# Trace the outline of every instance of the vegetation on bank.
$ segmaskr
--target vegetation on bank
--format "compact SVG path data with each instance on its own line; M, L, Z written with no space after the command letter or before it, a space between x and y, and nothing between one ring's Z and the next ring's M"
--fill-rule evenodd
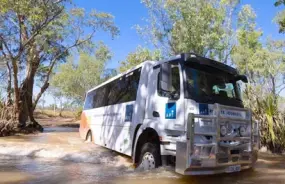
M49 0L24 0L18 1L0 0L0 23L1 61L4 72L2 76L6 86L4 106L2 108L4 113L8 109L12 109L11 116L3 123L6 127L6 121L13 122L13 126L22 129L26 128L28 124L33 128L41 131L42 127L38 124L34 118L33 113L40 99L49 86L50 79L55 67L61 63L65 62L66 57L75 49L90 50L95 44L92 40L97 32L100 30L107 32L113 37L118 34L118 29L114 24L112 15L94 10L88 12L81 8L76 7L72 1L68 0L53 1ZM35 95L34 90L36 82L40 89L39 93ZM0 135L4 135L7 130L2 128L0 131Z
M106 64L112 57L111 51L103 42L97 43L93 42L93 37L98 30L102 30L114 37L118 34L118 29L114 24L112 15L96 11L87 12L81 8L75 7L71 1L28 0L18 1L0 0L0 32L1 62L0 79L6 91L2 93L3 99L0 108L1 115L0 130L0 136L12 131L15 127L23 128L29 125L41 129L33 116L34 109L39 106L40 100L47 90L62 110L65 102L81 107L87 90L120 72L128 69L146 60L158 60L184 52L194 52L203 56L209 57L235 67L243 74L248 75L249 83L243 87L244 91L243 97L246 107L252 109L254 119L260 123L261 143L275 152L281 152L285 150L285 134L284 101L280 95L285 88L285 40L275 40L263 34L256 22L256 14L253 8L249 5L240 6L240 0L182 0L178 1L170 0L141 0L149 12L144 26L135 25L136 30L141 37L155 49L152 50L139 46L130 53L117 69L106 68ZM274 20L280 27L280 34L284 33L284 11L277 14ZM35 85L39 85L41 90L37 95L33 94ZM284 0L278 0L274 6L284 6Z

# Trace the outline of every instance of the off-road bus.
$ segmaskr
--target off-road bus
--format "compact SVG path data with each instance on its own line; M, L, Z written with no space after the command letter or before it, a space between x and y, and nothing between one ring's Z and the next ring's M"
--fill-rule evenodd
M197 175L236 172L252 167L257 160L258 140L258 125L252 121L251 111L244 107L241 97L241 84L247 82L246 76L240 75L236 69L222 63L191 53L185 53L163 61L146 61L132 69L114 77L87 92L80 125L80 134L82 138L115 151L132 157L134 164L145 169L152 169L161 165L170 164L174 165L176 172L185 175Z

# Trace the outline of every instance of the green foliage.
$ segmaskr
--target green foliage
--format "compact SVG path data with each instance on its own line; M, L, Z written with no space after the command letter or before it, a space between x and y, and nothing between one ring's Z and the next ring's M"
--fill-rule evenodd
M283 10L279 12L278 13L276 17L275 16L275 21L279 26L279 31L280 33L284 33L285 31L285 11ZM277 6L281 6L282 4L285 5L285 1L283 0L279 0L277 1L276 1L274 5Z
M253 110L254 119L260 122L261 127L262 143L267 146L273 151L281 152L285 147L285 139L283 131L285 130L284 118L278 108L279 93L284 89L284 80L283 80L285 72L285 52L284 50L285 42L281 40L273 40L268 38L265 44L261 43L260 38L262 35L262 31L257 29L255 21L256 15L253 9L249 5L245 5L239 14L237 34L237 45L233 48L233 53L231 57L234 64L236 65L240 72L246 74L249 79L249 84L246 85L244 97L245 105Z
M79 56L78 61L75 59L70 57L67 63L59 66L58 71L52 78L52 86L59 89L65 96L72 98L78 102L82 104L84 100L86 91L87 91L94 87L102 82L106 78L103 78L105 67L106 62L111 59L111 55L109 50L104 44L100 43L95 51L94 55L92 56L86 53L81 52Z
M265 110L265 114L268 126L269 133L271 137L271 140L275 141L275 138L276 136L273 128L274 124L274 116L276 115L277 111L277 106L274 101L274 97L272 95L268 95L270 96L267 96L263 103L264 108ZM278 125L277 123L276 125Z
M275 100L275 96L271 95L269 95L262 101L264 102L260 105L264 110L264 121L267 122L263 124L262 129L262 134L263 134L262 138L262 142L270 147L270 149L274 152L282 153L285 149L285 132L284 134L285 128L285 123L284 114L278 111L277 105Z
M238 0L231 0L233 1L225 0L221 1L217 0L203 0L199 1L195 0L182 0L178 1L170 0L144 0L142 1L148 9L149 14L148 25L144 27L136 26L138 31L145 39L149 41L155 46L163 51L163 55L167 56L190 51L205 56L216 57L220 60L226 62L229 56L233 41L233 30L232 28L234 12L239 2Z
M55 66L65 61L69 53L77 49L88 51L94 48L94 44L92 40L95 34L100 30L108 33L114 38L119 32L118 28L114 25L114 17L110 14L93 10L89 11L76 7L71 0L52 1L48 0L18 0L14 1L0 0L0 39L3 44L2 54L9 63L12 68L14 80L13 84L16 109L25 109L20 107L20 91L25 91L27 94L21 94L21 98L26 98L27 104L23 107L30 107L29 112L33 110L44 91L48 88L50 76ZM41 90L33 102L30 102L33 96L33 84L35 80L39 81ZM100 53L103 58L105 53ZM23 87L28 89L19 89ZM28 75L24 76L25 72ZM32 75L28 76L29 72Z
M276 1L274 5L277 6L281 6L279 5L285 4L285 0L280 0Z
M82 106L81 106L77 108L75 113L75 117L76 119L80 119L82 114L83 110Z
M161 59L161 52L158 50L150 51L149 49L145 48L139 46L136 50L136 51L129 53L125 61L122 61L120 66L119 68L120 72L123 72L143 62L148 60L152 61L156 61L160 59Z

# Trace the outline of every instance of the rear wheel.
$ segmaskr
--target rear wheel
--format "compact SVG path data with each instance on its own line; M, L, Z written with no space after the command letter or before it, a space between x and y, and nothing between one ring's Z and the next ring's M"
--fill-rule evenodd
M139 166L137 167L144 169L144 170L148 170L156 168L160 166L161 164L161 159L159 151L158 146L152 143L145 143L142 147L139 162Z
M86 138L86 142L92 142L92 132L90 130L87 134Z

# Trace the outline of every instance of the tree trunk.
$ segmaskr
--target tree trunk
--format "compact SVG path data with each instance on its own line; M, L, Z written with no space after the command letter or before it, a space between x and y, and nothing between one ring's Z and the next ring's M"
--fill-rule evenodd
M59 97L60 108L59 117L62 117L63 105L61 97Z
M56 103L54 103L54 116L56 116Z
M34 113L33 96L34 77L39 66L39 59L37 56L37 51L32 49L36 49L35 48L34 46L29 52L30 56L28 59L26 69L26 75L25 79L22 84L20 90L20 99L22 103L21 104L21 109L19 113L19 119L20 123L22 126L26 126L26 122L29 122L29 126L33 126L32 127L37 129L42 132L43 128L35 121L33 113Z
M13 59L12 61L13 75L14 92L14 114L17 120L18 119L19 119L20 104L21 104L19 95L20 93L19 94L18 79L18 64L17 60Z
M12 93L12 89L11 91L12 87L11 88L12 84L12 77L11 68L7 60L6 63L8 76L7 91L6 90L7 94L7 98L6 105L8 106L12 105L12 99L11 95Z

